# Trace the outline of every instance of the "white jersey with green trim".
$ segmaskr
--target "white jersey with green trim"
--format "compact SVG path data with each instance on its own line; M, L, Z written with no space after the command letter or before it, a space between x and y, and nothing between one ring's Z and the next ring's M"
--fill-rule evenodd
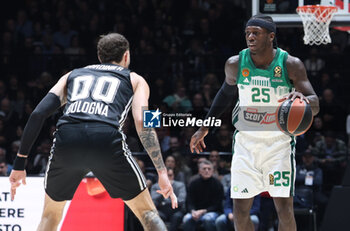
M284 133L279 130L276 124L275 113L279 104L278 101L282 97L292 91L293 87L288 77L286 65L286 60L288 56L287 52L277 47L274 59L273 60L267 69L256 68L251 58L249 49L242 50L239 54L239 65L237 77L237 83L239 99L232 113L232 123L239 131L255 137L269 138L284 135Z

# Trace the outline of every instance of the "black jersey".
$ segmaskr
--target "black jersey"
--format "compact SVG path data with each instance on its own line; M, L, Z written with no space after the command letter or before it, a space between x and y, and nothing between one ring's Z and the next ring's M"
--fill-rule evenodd
M73 123L86 122L90 121L107 123L114 126L119 127L124 121L130 108L133 95L133 90L130 78L130 70L114 64L99 64L97 65L90 65L83 68L75 69L69 74L67 81L67 103L64 110L64 113L58 121L57 126L67 123Z

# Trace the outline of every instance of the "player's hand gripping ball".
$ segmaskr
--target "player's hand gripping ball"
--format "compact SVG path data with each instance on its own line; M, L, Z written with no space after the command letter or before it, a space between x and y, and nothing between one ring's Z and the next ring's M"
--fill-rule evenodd
M277 125L281 131L289 135L296 136L302 135L304 133L309 129L313 121L313 117L311 107L305 100L301 101L298 97L294 100L288 99L282 102L278 107L276 111L276 121Z

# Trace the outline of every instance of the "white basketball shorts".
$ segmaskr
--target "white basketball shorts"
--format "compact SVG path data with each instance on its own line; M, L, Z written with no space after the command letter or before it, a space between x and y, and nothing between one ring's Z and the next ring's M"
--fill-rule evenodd
M231 169L231 197L235 199L251 198L267 190L272 197L284 197L286 198L294 195L295 169L295 137L291 137L283 134L281 136L272 138L249 136L249 133L236 131L233 138L233 153Z

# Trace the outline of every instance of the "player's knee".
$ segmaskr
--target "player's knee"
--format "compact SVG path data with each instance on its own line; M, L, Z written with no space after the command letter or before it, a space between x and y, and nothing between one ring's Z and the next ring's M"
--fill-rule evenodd
M238 217L242 218L245 217L249 217L250 215L250 209L249 207L247 208L239 206L235 206L233 213L234 211L234 217Z
M50 223L50 224L57 225L60 223L61 219L61 213L53 212L46 211L48 212L44 212L42 216L42 220L44 220Z
M166 227L164 223L161 219L157 211L153 210L147 210L149 211L145 211L142 216L142 222L145 230L150 231L158 231L166 230Z
M292 207L282 207L284 208L279 208L277 211L279 219L282 222L287 222L294 219L294 212Z

